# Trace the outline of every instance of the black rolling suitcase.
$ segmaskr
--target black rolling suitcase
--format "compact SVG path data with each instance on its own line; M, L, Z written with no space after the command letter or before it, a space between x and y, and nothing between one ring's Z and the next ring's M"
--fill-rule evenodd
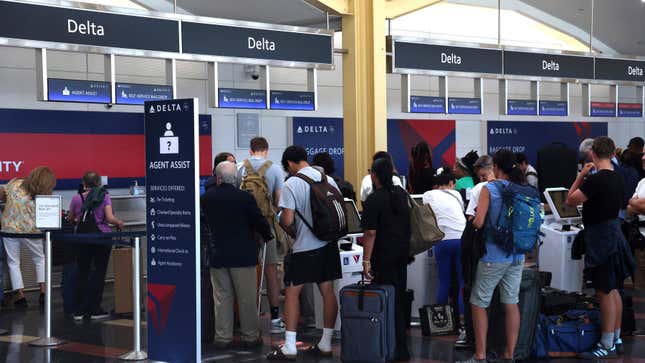
M514 360L523 360L527 359L531 356L534 345L540 309L540 279L539 272L534 270L524 269L522 275L519 299L520 321L520 330L514 356ZM489 354L494 358L501 358L505 348L506 342L505 315L505 307L500 303L498 288L496 290L488 312L489 321L488 338L487 337Z

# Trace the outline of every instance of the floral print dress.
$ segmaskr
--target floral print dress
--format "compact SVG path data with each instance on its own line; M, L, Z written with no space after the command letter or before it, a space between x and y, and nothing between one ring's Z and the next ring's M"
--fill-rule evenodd
M9 233L38 233L35 224L35 203L33 199L22 187L23 179L12 179L7 185L5 189L7 199L5 209L2 215L2 231Z

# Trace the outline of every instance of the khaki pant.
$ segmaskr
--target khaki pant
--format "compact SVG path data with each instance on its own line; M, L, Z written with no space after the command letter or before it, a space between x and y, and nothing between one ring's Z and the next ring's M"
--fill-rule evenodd
M259 324L257 312L257 293L256 289L257 283L256 266L251 267L211 269L211 279L213 287L215 322L215 342L220 343L228 343L233 340L234 320L234 296L237 300L240 320L240 334L242 341L249 342L256 341L259 337Z
M645 290L645 249L635 250L634 256L636 261L636 270L633 277L634 283L634 288L637 290Z

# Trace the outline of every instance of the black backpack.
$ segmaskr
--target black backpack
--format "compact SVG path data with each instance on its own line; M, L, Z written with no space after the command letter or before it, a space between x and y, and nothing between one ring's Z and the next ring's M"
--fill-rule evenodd
M305 224L319 240L325 241L334 242L347 234L347 217L344 206L344 199L340 192L329 183L325 174L321 171L321 181L317 182L299 172L296 176L308 183L310 187L310 197L313 225L308 222L298 210L295 211Z
M75 227L74 233L98 233L102 231L99 228L94 214L94 210L82 210L81 215L78 222ZM85 200L84 195L80 194L83 204L85 204Z

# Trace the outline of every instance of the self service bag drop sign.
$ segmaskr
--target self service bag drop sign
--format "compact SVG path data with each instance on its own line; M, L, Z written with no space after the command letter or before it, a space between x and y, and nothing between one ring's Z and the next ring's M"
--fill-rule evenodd
M199 188L198 167L199 163L198 114L198 99L183 99L181 100L151 101L144 103L145 111L147 236L147 270L148 350L150 359L168 362L192 362L201 361L201 338L199 252L199 216L198 193Z

